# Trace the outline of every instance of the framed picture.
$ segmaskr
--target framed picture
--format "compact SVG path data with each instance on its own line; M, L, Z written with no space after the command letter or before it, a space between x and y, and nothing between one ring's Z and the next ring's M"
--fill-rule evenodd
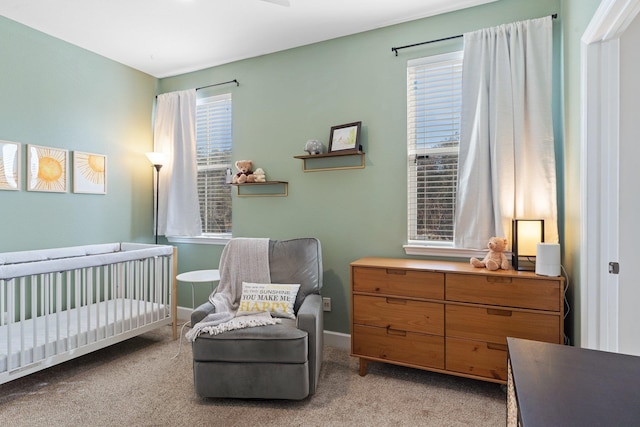
M73 153L73 189L74 193L106 194L107 188L107 159L105 155L75 151Z
M342 125L334 126L331 129L328 152L355 152L359 151L360 132L361 128L361 122L356 122Z
M20 190L21 185L20 164L21 144L13 142L0 140L0 190Z
M54 148L28 144L27 147L27 190L32 191L55 192L68 192L67 168L68 160L68 151L64 149Z

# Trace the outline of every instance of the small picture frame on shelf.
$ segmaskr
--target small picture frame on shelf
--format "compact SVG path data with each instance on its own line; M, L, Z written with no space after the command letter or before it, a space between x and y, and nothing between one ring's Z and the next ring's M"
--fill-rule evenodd
M330 153L335 152L339 152L343 153L348 152L359 152L359 147L361 126L361 122L354 122L346 124L334 126L331 129L328 151Z

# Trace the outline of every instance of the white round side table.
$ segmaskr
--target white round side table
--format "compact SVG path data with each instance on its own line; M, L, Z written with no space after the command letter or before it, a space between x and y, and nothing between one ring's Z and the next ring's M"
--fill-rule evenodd
M192 290L192 306L195 310L195 283L206 283L210 282L212 283L220 280L219 270L196 270L182 273L176 276L176 280L183 282L187 282L191 284ZM212 290L213 292L213 285Z

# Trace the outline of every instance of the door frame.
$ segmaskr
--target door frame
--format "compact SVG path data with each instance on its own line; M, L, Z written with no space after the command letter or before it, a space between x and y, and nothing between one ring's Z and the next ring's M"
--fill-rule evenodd
M581 208L584 215L581 226L580 269L581 284L580 295L581 306L580 343L582 347L618 352L618 275L608 273L608 262L618 262L619 228L619 188L618 181L620 114L620 64L619 39L640 11L640 0L603 0L581 38L581 120L582 124L581 141Z

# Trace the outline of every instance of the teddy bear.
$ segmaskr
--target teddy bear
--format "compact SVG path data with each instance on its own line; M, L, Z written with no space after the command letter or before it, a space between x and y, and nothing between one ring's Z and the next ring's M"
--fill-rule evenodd
M263 169L261 168L257 168L253 173L254 178L254 182L258 183L261 182L266 182L266 175Z
M235 165L238 171L233 178L233 184L252 183L256 180L251 169L253 164L251 160L240 160L235 162Z
M507 239L496 237L491 237L487 245L489 251L482 261L474 257L470 258L470 263L472 266L481 268L484 267L491 271L502 269L507 270L511 268L508 260L504 253L507 246Z

